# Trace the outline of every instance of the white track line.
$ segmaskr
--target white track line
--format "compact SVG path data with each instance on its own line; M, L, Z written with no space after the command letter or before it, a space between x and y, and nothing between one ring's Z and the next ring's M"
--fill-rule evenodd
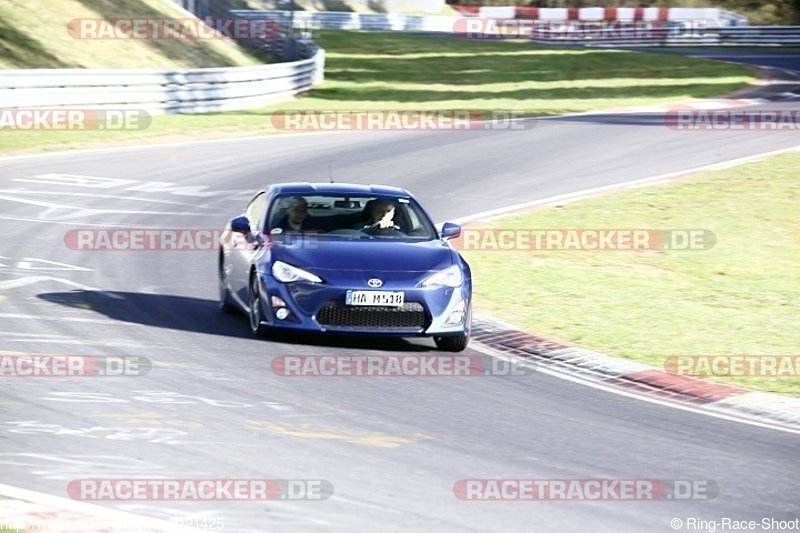
M134 514L96 505L11 486L0 483L0 495L15 500L19 500L70 512L87 515L93 518L88 520L83 518L75 519L76 524L88 521L107 522L118 522L127 525L136 525L137 529L127 529L131 531L153 530L158 531L193 532L199 530L147 516ZM44 518L38 518L34 513L31 522L36 523L46 524L49 520ZM49 519L56 523L68 523L73 517L66 517L62 519L57 518ZM121 531L126 531L125 527Z
M125 298L112 292L104 291L79 283L70 280L48 276L30 276L22 278L8 280L0 282L0 290L8 290L42 282L50 281L65 284L80 290L91 291L113 299L120 300Z
M626 391L595 381L586 380L562 370L555 370L549 367L546 362L511 356L512 360L517 364L534 368L538 372L571 382L623 396L663 406L722 419L746 424L768 429L776 430L800 435L800 430L785 427L757 421L752 419L725 414L707 409L689 406L685 404L657 398L647 395ZM476 342L478 351L495 358L509 359L508 355L495 352L495 350L479 342Z
M666 182L678 177L704 171L722 169L758 160L787 152L800 151L800 144L789 148L760 153L745 157L668 173L584 190L516 204L501 208L485 211L451 220L452 223L463 224L480 219L486 219L506 215L513 212L544 205L569 203L600 194L604 192L620 189L632 188Z
M130 325L135 326L140 324L118 320L108 320L87 318L64 316L56 317L31 315L16 313L0 313L0 318L15 320L53 321L60 322L73 322L99 324Z

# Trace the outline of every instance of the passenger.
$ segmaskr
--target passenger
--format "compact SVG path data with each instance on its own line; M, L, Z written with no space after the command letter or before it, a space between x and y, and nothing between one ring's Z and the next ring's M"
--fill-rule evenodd
M315 218L307 215L308 207L307 201L301 196L289 197L287 204L287 214L278 222L277 226L286 232L320 232L320 228Z

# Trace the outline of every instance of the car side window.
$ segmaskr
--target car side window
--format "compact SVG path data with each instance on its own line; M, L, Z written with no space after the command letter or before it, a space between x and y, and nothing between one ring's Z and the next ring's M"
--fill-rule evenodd
M412 209L410 209L404 205L403 210L406 214L409 219L411 226L410 231L414 231L419 229L422 224L418 217L416 212Z
M258 225L262 214L263 214L265 206L266 196L264 192L262 192L253 199L248 206L245 212L245 216L249 219L251 230L254 233L259 231Z

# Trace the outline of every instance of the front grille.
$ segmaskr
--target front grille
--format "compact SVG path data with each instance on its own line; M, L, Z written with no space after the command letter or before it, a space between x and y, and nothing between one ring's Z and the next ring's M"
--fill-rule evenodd
M317 314L317 322L323 326L349 328L374 329L394 329L421 330L425 327L426 316L423 306L417 302L408 302L399 307L345 306L334 302L326 302Z

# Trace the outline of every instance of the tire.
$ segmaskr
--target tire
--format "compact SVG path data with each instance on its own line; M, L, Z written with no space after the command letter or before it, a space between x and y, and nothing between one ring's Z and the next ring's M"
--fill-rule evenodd
M218 269L219 299L219 308L222 313L232 314L237 311L237 308L230 296L225 277L223 261L223 257L221 253L220 254Z
M471 305L468 309L465 321L466 331L461 334L450 336L438 336L434 337L434 341L438 349L442 351L456 352L460 352L466 349L469 343L471 335L471 324L472 320Z
M267 331L265 326L261 325L262 315L262 308L260 292L260 285L255 274L250 276L249 293L249 304L248 317L252 333L257 336L262 337L266 335Z
M452 336L434 337L434 340L438 349L442 351L457 352L461 352L468 346L469 340L469 335L465 334L459 334L461 335Z

